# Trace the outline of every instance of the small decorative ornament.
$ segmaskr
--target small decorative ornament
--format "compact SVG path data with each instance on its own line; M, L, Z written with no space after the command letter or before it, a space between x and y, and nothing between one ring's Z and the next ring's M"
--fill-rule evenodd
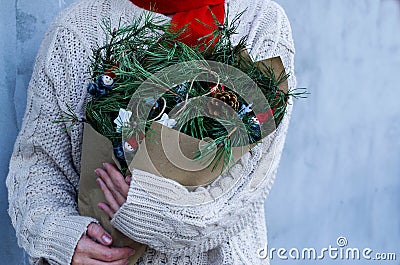
M229 106L236 112L239 108L239 104L237 96L232 92L223 91L219 91L214 94L212 99L207 103L208 110L210 115L222 117L220 118L225 118L231 113L225 113L227 109L223 107L223 102L227 104Z
M155 121L161 124L170 128L173 128L176 124L177 123L175 119L169 118L168 114L165 113L164 112L162 116L159 120Z
M227 92L223 90L222 91L215 93L214 98L218 99L224 102L230 106L236 111L239 109L239 104L238 99L236 94L232 92Z
M253 124L260 125L260 122L257 117L252 117L251 120Z
M111 91L114 85L114 79L109 75L105 74L97 78L96 82L93 82L89 83L87 89L88 93L94 97L99 97L104 95L108 92Z
M126 150L128 151L132 150L135 153L139 146L139 144L137 140L138 136L137 135L133 135L133 136L127 139L125 145ZM140 131L139 136L139 141L143 139L144 139L145 136L142 131L141 133Z
M113 77L112 79L111 76L107 75L103 75L102 77L101 75L101 80L105 86L112 86L114 83Z
M99 88L100 89L105 90L107 92L111 91L113 87L114 83L113 77L112 79L111 76L105 74L100 76L97 79L97 84Z
M265 123L268 120L274 117L274 111L271 109L268 110L268 111L261 113L257 114L256 116L260 123L261 124Z
M218 86L213 86L210 90L210 94L213 95L219 91Z
M120 133L122 131L122 127L126 125L129 121L132 115L132 112L128 111L125 110L121 108L119 111L119 115L118 116L114 121L114 122L117 126L116 131Z
M251 107L252 107L253 103L248 104L250 105L243 104L238 112L238 115L241 117L243 117L245 114L250 113L253 111Z
M214 95L219 92L225 91L225 87L222 83L220 89L218 84L214 85L212 88L211 86L210 93L212 96L216 96Z
M124 146L124 150L128 152L134 152L138 149L137 148L135 149L132 145L127 142L125 142Z
M124 161L125 160L124 151L122 145L122 143L121 143L118 145L113 147L114 153L117 158L121 161Z
M251 123L249 129L249 135L252 140L253 141L257 141L261 140L261 125L259 121L256 117L252 117L251 119Z

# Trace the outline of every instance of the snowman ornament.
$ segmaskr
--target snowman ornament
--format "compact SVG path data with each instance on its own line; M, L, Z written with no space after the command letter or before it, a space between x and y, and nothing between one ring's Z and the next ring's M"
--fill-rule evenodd
M99 88L107 90L111 90L114 84L114 79L109 75L105 75L107 74L100 76L100 78L98 80L98 84Z
M113 78L110 78L112 77L108 75L104 75L100 78L102 78L102 82L103 82L105 86L112 86L114 82Z
M87 90L89 94L95 97L99 97L106 94L108 92L112 90L114 84L114 80L110 75L104 74L106 75L99 76L96 81L97 82L92 82L88 84Z

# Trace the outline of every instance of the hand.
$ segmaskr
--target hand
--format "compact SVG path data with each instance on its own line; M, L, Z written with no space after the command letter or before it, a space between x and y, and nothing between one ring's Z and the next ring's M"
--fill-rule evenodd
M72 260L72 265L104 265L108 264L117 265L124 265L128 264L128 258L136 253L132 248L126 247L121 248L109 247L112 243L112 239L110 235L99 225L92 222L88 227L86 235L82 236L77 245ZM96 240L97 242L93 241Z
M96 174L100 177L96 180L104 194L106 202L99 202L98 207L102 210L111 218L113 218L114 214L118 211L122 204L126 202L130 185L131 177L129 176L125 179L116 167L108 163L103 163L104 169L100 168L95 170Z

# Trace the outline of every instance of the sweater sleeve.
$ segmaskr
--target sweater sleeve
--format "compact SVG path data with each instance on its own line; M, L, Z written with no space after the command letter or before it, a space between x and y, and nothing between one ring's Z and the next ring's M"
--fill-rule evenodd
M72 143L71 138L79 138L79 128L66 132L64 123L52 123L65 110L67 103L76 111L82 94L78 92L82 83L82 78L77 67L80 63L78 58L87 58L85 50L74 35L66 29L61 27L53 27L47 34L38 53L33 74L29 85L26 111L21 129L16 141L10 163L9 172L6 182L8 188L9 204L9 214L16 231L19 245L25 249L32 260L46 259L50 264L70 264L77 242L85 232L88 225L97 220L87 217L79 216L77 209L77 188L79 180L79 159L76 155L79 151Z
M237 234L256 218L272 185L279 163L280 155L282 151L292 108L292 99L290 99L286 114L283 120L276 130L245 156L234 166L207 188L190 192L184 187L173 181L166 179L138 170L132 172L133 178L126 203L119 210L111 221L114 226L130 238L148 245L157 250L172 256L182 256L205 252L229 241L231 237ZM279 6L276 10L280 14L279 27L281 27L277 38L271 41L270 36L261 34L259 39L255 39L257 45L253 48L260 49L260 56L281 56L286 69L292 76L289 82L291 90L295 85L295 80L293 74L293 64L294 54L293 43L288 20L282 9Z

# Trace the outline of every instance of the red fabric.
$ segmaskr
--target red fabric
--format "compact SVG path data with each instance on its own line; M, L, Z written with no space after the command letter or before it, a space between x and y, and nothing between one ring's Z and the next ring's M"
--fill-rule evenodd
M174 14L171 23L171 30L177 30L187 25L188 25L186 30L178 39L190 46L195 46L198 44L207 42L212 40L213 36L203 39L199 43L198 39L213 32L217 27L214 15L220 23L223 24L225 15L224 0L129 0L134 4L142 8L164 14Z

